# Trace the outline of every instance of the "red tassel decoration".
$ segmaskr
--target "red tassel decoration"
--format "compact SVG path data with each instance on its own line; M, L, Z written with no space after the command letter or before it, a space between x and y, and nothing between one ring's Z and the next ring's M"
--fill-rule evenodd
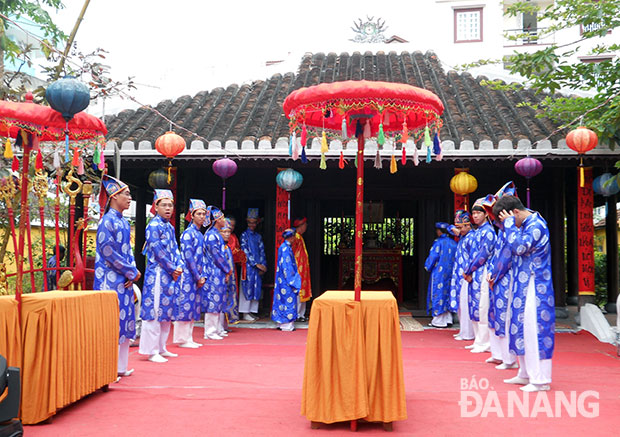
M306 126L304 123L301 135L301 143L302 147L304 147L306 146L307 138L307 131Z
M339 168L342 169L344 168L344 160L343 151L341 151L340 155L339 164Z
M43 170L43 163L42 156L42 152L43 151L39 150L36 156L35 163L35 169L38 170Z
M13 156L13 159L11 169L13 172L17 172L19 169L19 161L16 156Z
M406 150L404 142L402 145L402 153L401 164L404 165L406 164Z
M72 160L72 164L74 167L78 167L80 162L80 158L79 149L77 148L75 148Z

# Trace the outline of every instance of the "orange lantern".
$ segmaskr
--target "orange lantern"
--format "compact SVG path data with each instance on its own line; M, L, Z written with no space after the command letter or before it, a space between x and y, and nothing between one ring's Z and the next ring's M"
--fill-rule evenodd
M186 146L185 140L179 135L169 130L168 132L156 139L155 147L158 152L169 159L168 164L168 184L171 184L171 175L172 159L183 151Z
M598 143L598 138L596 133L585 127L581 126L569 132L566 138L566 142L569 148L576 151L580 155L582 155L587 152L595 148ZM580 156L580 164L579 163L580 173L580 187L584 187L584 178L583 157Z

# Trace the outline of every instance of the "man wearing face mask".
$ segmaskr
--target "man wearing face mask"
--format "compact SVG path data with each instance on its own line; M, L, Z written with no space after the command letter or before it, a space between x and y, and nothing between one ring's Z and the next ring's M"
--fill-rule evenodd
M173 227L169 222L174 210L173 193L169 190L156 189L151 211L155 216L146 227L145 247L143 252L147 258L147 265L144 282L141 314L142 324L139 353L149 356L149 361L159 363L168 362L167 357L175 357L179 355L166 350L166 343L170 330L174 307L174 299L177 286L177 282L183 271L183 263L175 236Z

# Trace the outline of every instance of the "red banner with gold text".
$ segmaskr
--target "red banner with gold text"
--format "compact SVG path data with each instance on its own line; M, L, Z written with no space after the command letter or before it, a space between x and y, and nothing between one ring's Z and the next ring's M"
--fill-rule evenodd
M594 254L594 246L593 207L592 168L588 167L584 169L584 187L577 186L578 196L577 195L578 208L578 233L577 237L578 269L578 291L579 295L595 295Z
M283 241L282 236L283 231L290 227L290 220L288 216L288 207L289 193L276 184L276 209L275 232L275 253L276 261L273 266L277 266L277 250Z

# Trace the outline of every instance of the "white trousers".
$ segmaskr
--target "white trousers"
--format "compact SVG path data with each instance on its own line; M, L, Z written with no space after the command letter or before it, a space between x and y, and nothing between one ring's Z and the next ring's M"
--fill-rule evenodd
M537 311L536 304L536 293L534 279L532 274L528 285L524 311L524 325L523 329L524 335L524 342L525 356L519 356L519 363L520 367L518 375L523 378L529 378L531 384L551 384L552 374L552 359L540 359L539 354Z
M153 355L167 352L166 345L171 326L171 321L165 321L159 322L156 320L143 320L141 327L141 334L139 348L139 353L145 355Z
M474 339L475 335L474 334L472 322L469 315L468 296L468 282L463 279L459 296L459 303L458 314L460 326L459 336L466 340L470 340Z
M507 304L504 330L505 334L503 337L499 337L500 348L501 352L501 358L504 364L513 365L517 360L517 356L510 352L509 345L509 331L510 323L512 312L511 308L512 300L512 291L509 292ZM513 284L511 280L511 290Z
M131 341L129 339L119 345L118 357L117 370L118 373L124 373L127 371L129 355L129 349Z
M171 321L143 320L141 326L141 332L139 350L139 354L150 355L160 354L167 351L166 344L169 334L171 326ZM153 289L154 307L154 313L157 315L159 308L161 289L161 267L156 267L156 276Z
M220 318L219 320L220 313L205 313L204 326L204 336L206 337L210 336L215 335L220 331Z
M282 331L293 331L294 329L294 322L288 322L286 323L279 323L278 325Z
M239 294L239 313L245 314L246 313L258 313L259 301L257 300L247 300L242 289Z
M173 324L174 328L173 339L173 343L178 344L182 344L187 343L193 341L193 335L192 337L194 322L192 321L174 321Z
M502 360L501 338L495 334L495 329L489 327L489 340L491 355L491 357L498 360Z
M219 313L218 318L217 334L224 333L226 330L227 324L226 319L226 315L223 313Z
M301 317L305 317L307 300L306 302L301 302L299 292L297 295L297 312L298 318Z
M447 323L452 323L452 314L448 311L445 312L436 316L432 318L431 324L438 327L445 327L449 324Z
M480 284L479 318L479 322L472 321L475 337L474 344L475 348L484 349L488 349L490 346L488 321L489 299L489 293L486 267L485 267L482 274L482 280Z

